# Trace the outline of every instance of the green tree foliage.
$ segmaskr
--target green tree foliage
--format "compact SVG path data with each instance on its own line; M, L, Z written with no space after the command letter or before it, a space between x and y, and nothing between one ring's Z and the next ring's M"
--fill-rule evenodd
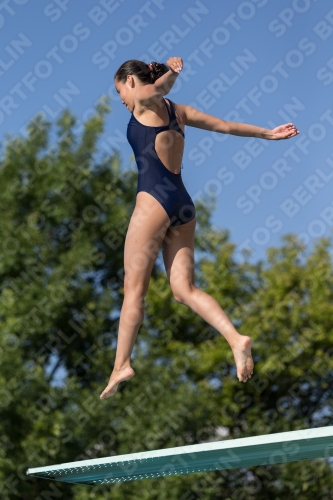
M81 134L76 131L76 119L66 110L57 122L55 145L51 145L51 124L39 117L30 123L27 137L8 138L1 159L0 232L1 249L0 340L0 497L7 500L78 499L206 500L229 499L331 499L333 482L328 460L305 461L278 465L273 462L265 466L130 482L92 488L26 477L26 468L148 450L332 424L333 275L329 239L321 239L310 253L292 234L285 237L280 248L270 248L265 263L238 262L227 231L213 229L210 224L211 205L207 200L198 204L196 284L217 299L241 333L250 335L254 341L255 374L247 384L238 383L231 352L221 335L188 308L173 299L160 259L156 263L146 299L146 315L133 353L133 366L137 375L119 388L115 397L100 401L99 395L105 386L113 366L119 317L123 296L123 243L135 200L136 174L120 168L120 154L98 155L98 145L109 109L107 101L103 98L96 107L96 114L85 123ZM55 380L59 367L65 374L60 386Z

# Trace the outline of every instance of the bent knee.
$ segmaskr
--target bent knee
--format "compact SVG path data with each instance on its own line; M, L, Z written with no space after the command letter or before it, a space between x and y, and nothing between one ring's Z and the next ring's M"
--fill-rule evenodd
M189 285L188 282L187 284L183 286L176 289L175 289L171 286L172 291L174 299L178 302L186 305L189 301L191 295L194 291L196 288L194 284Z

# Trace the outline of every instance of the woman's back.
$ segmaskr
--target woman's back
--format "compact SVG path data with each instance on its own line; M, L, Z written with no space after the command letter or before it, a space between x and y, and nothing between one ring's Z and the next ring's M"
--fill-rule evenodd
M142 161L150 162L159 160L169 171L175 174L181 173L180 172L184 147L184 132L178 123L173 102L168 99L162 98L167 111L167 117L164 119L152 111L141 113L138 118L134 114L134 108L127 129L127 138L134 152L136 158L140 157ZM150 123L157 123L162 121L161 125L150 125ZM146 125L144 121L148 122Z
M168 118L162 121L169 123L156 126L146 125L136 118L133 111L127 129L127 138L133 150L138 168L138 180L137 193L144 191L152 195L163 207L169 216L171 225L180 225L193 219L195 215L194 204L186 190L181 177L181 166L184 147L184 133L178 124L173 103L167 99L163 99L168 113ZM141 116L148 113L142 113Z

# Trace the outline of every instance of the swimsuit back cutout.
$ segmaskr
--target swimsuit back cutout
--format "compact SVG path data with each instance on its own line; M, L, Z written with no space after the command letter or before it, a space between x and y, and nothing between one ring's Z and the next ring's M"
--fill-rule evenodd
M138 180L137 192L144 191L152 195L163 207L168 214L172 225L180 225L190 221L195 217L195 211L193 202L186 190L181 177L181 172L175 173L168 169L162 162L157 154L155 147L156 136L161 132L171 130L178 132L184 137L184 133L179 126L176 117L173 103L168 99L163 99L169 116L169 124L157 127L144 125L138 121L132 113L127 129L127 138L133 150L139 173ZM170 109L165 101L169 101Z

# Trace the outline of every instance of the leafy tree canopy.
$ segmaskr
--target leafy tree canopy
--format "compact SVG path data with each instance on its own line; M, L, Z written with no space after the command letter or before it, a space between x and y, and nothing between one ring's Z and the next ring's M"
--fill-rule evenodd
M121 158L117 151L107 155L98 155L98 140L103 132L106 114L110 111L108 101L101 98L94 116L85 123L81 135L75 131L76 118L66 110L55 124L56 142L51 144L52 125L40 115L29 124L27 137L8 137L1 155L0 236L1 245L0 342L0 440L0 497L7 500L60 498L73 499L206 499L331 499L333 483L329 461L319 460L277 465L273 462L265 466L139 481L93 488L74 486L27 477L26 468L224 439L332 425L333 350L333 278L329 239L320 239L310 253L292 233L283 238L281 247L268 249L266 261L253 264L246 258L240 263L235 258L235 245L230 242L228 231L212 229L210 215L214 205L209 199L197 203L198 223L196 237L196 285L215 297L241 333L249 335L254 339L255 373L247 384L238 383L231 351L219 333L188 308L174 301L159 258L155 264L146 301L146 313L133 354L133 366L137 375L120 388L114 397L101 401L99 395L110 375L114 360L119 316L123 298L123 243L135 200L136 173L121 168ZM61 384L55 381L60 368L64 374Z

